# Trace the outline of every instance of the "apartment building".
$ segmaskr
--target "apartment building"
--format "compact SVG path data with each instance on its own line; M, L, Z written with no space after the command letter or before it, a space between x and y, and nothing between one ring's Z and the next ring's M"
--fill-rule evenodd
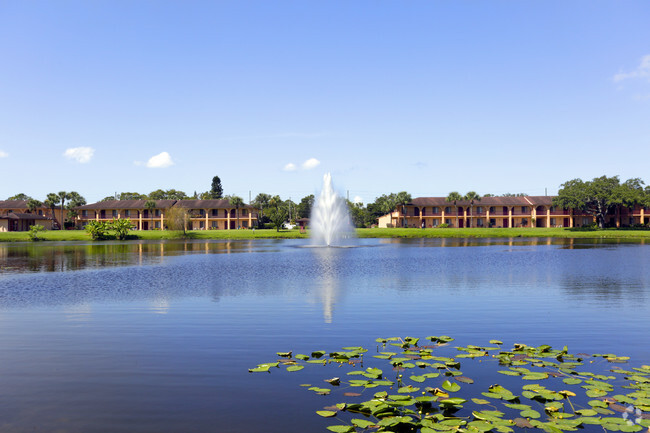
M217 200L154 200L155 206L147 206L148 200L120 200L104 201L78 207L77 224L83 227L91 220L107 222L117 218L130 219L134 228L138 230L158 230L165 229L165 214L173 207L186 210L188 214L188 229L197 230L215 229L228 230L252 228L257 225L257 210L253 207L246 204L236 207L232 205L225 199Z
M524 196L522 197L485 197L480 200L448 202L445 197L421 197L413 199L409 204L379 218L379 227L416 227L435 228L444 223L450 227L467 228L491 227L498 228L521 227L579 227L588 226L596 221L592 215L579 210L560 208L552 204L553 196ZM647 224L650 220L650 210L638 205L632 208L622 206L618 207L615 214L607 216L606 225L611 227L632 226L638 224Z
M46 207L40 207L33 210L29 209L27 200L0 200L0 232L17 231L27 231L31 225L39 224L45 227L45 229L52 229L56 216L56 211L60 214L60 209L53 211Z

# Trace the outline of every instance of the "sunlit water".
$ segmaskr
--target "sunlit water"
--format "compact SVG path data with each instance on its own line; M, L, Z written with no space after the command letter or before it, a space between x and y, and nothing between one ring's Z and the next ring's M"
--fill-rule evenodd
M249 374L246 369L275 358L276 350L300 353L361 345L374 348L375 337L451 335L462 344L484 344L493 337L511 343L568 345L572 352L630 354L637 364L650 364L650 247L644 244L590 241L512 240L356 240L361 248L335 249L306 249L302 240L269 241L81 244L0 245L0 431L21 432L291 432L320 431L332 423L313 414L325 405L323 398L296 386L301 383L321 383L323 372L317 369L297 373Z

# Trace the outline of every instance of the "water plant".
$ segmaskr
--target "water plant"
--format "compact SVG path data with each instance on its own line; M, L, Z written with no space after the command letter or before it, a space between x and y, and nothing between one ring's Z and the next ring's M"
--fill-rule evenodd
M504 349L502 341L492 340L486 345L453 346L454 339L448 336L428 336L421 345L420 338L377 338L374 352L362 347L345 347L336 351L313 351L309 355L277 352L278 359L249 369L250 373L268 373L280 369L289 373L301 371L309 365L348 367L344 375L337 369L338 376L324 379L324 385L302 384L307 390L323 396L329 404L315 411L317 415L339 421L326 428L335 433L368 431L387 432L464 432L475 433L490 432L508 433L525 428L543 430L550 433L578 430L636 432L650 430L650 366L628 367L629 358L612 354L570 354L567 347L555 349L548 345L534 346L516 344L510 349Z

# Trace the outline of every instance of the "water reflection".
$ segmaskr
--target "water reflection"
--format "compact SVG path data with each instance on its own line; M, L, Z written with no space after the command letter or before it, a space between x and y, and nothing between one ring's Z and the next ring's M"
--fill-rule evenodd
M318 263L318 279L317 290L323 310L323 318L325 323L332 323L333 315L333 308L336 303L338 297L340 276L338 274L337 269L344 253L344 249L334 248L310 248L316 258Z
M87 269L93 269L118 266L147 265L162 263L165 257L193 253L214 254L247 253L258 251L277 250L273 242L257 241L252 240L232 241L211 240L203 241L187 240L183 241L156 241L84 243L71 242L34 244L30 243L0 243L0 275L5 274L45 272L63 272Z

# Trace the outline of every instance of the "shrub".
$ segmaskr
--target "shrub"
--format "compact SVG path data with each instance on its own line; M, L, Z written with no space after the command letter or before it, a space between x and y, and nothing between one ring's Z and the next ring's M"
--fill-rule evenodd
M449 226L450 225L446 223L442 223L437 226L439 228L448 228Z
M93 240L101 240L106 238L106 234L108 227L106 223L102 221L89 221L85 227L86 232L88 232Z
M36 224L29 227L28 235L31 241L38 241L43 239L38 237L38 233L44 230L44 226L42 225Z
M132 227L130 219L124 219L120 218L118 219L113 219L109 226L113 230L116 232L116 238L119 240L124 240L128 234Z

